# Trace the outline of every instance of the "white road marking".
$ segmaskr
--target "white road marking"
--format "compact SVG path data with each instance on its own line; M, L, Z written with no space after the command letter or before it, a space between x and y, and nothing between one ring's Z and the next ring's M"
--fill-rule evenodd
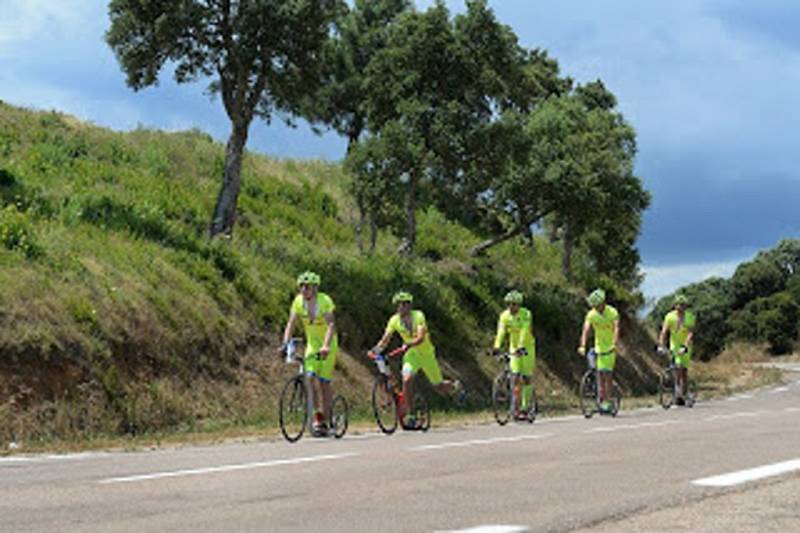
M800 412L800 407L788 407L784 408L784 411L789 412Z
M761 479L799 470L800 470L800 459L787 461L763 466L716 476L699 479L692 481L692 484L700 486L723 487L733 486L747 482Z
M645 422L637 424L623 424L606 427L600 427L586 430L582 433L588 433L611 432L621 430L634 429L650 427L657 427L677 423L675 420L666 420L668 421L656 422Z
M29 456L20 456L0 457L0 465L7 463L17 464L24 463L38 463L50 461L67 461L86 460L95 458L106 457L112 454L99 452L84 452L86 453L63 454L53 454Z
M535 440L547 438L555 434L549 433L544 434L526 435L511 437L502 437L487 439L477 439L473 440L448 442L439 444L423 445L410 448L411 451L424 451L458 447L463 447L501 443L514 442L526 440Z
M151 473L130 476L109 478L98 481L98 483L103 484L125 483L159 479L209 474L216 473L260 468L316 462L346 458L361 455L357 453L343 453L345 454L327 455L323 455L259 462L224 465L212 467Z
M710 416L705 418L706 421L721 420L737 418L746 417L755 417L767 413L767 411L756 411L752 412L741 412L729 414L721 415L716 415Z
M484 525L471 528L458 530L437 530L436 533L523 533L530 530L525 526L511 525Z
M775 394L785 392L789 390L789 388L785 386L781 386L783 387L779 387L768 392L771 394Z

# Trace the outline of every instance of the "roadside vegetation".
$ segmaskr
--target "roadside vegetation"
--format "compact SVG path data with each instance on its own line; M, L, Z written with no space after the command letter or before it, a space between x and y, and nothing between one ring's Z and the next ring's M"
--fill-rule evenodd
M800 240L786 239L777 244L774 248L760 252L755 258L739 265L733 275L727 279L716 277L678 289L689 298L698 317L697 326L705 334L698 337L698 347L706 359L711 359L728 346L738 342L763 344L770 354L779 355L792 353L796 346L800 324ZM674 294L662 298L647 317L654 327L671 304Z

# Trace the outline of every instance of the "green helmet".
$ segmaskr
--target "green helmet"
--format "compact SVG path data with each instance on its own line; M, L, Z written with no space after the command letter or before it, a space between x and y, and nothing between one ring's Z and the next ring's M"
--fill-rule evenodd
M688 306L688 299L685 295L681 294L679 294L675 296L674 300L674 304L675 306L680 305Z
M321 279L319 275L311 271L306 271L299 275L297 279L297 285L299 286L304 284L315 285L320 285Z
M586 299L588 303L591 307L595 307L604 303L606 299L606 295L604 290L598 288L591 293Z
M392 303L395 304L403 302L413 302L413 296L409 293L404 291L400 291L395 293L392 299Z
M517 290L512 290L507 293L504 298L504 302L510 304L512 303L517 304L521 304L524 298L523 294Z

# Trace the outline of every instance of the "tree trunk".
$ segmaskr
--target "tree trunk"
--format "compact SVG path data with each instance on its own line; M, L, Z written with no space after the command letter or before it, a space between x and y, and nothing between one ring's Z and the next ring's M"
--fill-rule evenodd
M569 281L573 281L571 269L571 262L574 245L574 235L567 226L564 230L562 244L563 244L562 267L562 272L565 278Z
M370 236L370 246L369 251L370 253L374 252L376 246L378 234L378 226L373 216L369 216Z
M221 235L231 238L236 218L237 203L241 185L241 170L244 148L247 141L249 124L234 124L226 149L222 186L219 193L209 231L210 237Z
M410 255L414 250L416 238L416 200L415 193L417 177L413 171L410 176L409 188L406 199L406 215L407 225L406 236L398 249L398 253L405 255Z
M529 225L522 224L504 234L496 236L492 238L482 242L475 246L470 251L470 256L478 256L484 254L488 249L523 233Z

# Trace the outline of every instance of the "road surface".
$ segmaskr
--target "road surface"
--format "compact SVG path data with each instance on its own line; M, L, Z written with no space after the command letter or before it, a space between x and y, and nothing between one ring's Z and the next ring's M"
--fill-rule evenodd
M784 385L682 408L622 411L617 418L572 416L507 426L487 425L402 433L387 437L376 434L353 435L342 439L305 439L294 445L283 442L243 443L153 451L0 457L0 531L184 531L207 533L217 531L584 531L779 531L800 530L800 364Z

